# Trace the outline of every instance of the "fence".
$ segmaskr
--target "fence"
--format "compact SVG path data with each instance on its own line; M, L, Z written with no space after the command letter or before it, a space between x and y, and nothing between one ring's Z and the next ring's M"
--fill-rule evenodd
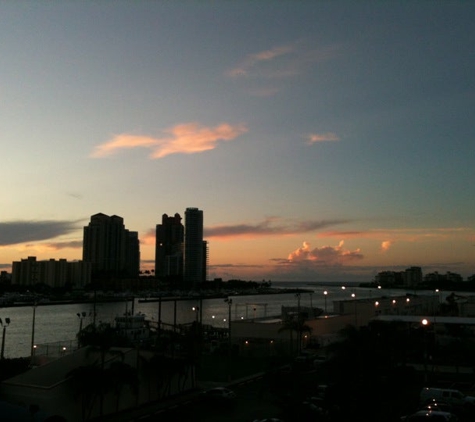
M64 340L66 341L61 341L50 343L36 344L34 347L34 352L35 356L46 356L51 358L60 357L73 352L77 349L77 340Z

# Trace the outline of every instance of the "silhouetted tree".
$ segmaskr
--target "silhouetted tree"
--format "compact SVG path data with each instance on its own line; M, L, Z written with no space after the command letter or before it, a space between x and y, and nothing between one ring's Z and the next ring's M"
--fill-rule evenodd
M295 331L297 335L297 340L298 342L297 347L297 351L301 351L302 337L303 333L311 334L312 328L305 323L305 319L300 313L295 320L295 318L288 318L284 320L281 328L279 328L278 332L289 331L290 333L290 354L293 355L293 332Z

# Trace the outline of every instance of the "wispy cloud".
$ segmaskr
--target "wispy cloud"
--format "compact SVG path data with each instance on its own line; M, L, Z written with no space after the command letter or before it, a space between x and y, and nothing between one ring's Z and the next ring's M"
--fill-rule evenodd
M116 135L109 141L95 147L90 157L99 158L109 156L121 150L127 149L144 148L151 150L149 157L153 159L158 159L173 154L193 154L215 149L219 141L231 141L247 131L246 125L232 125L227 123L223 123L213 127L209 127L203 126L197 123L187 123L177 125L164 131L166 136L157 138L146 136L126 134Z
M320 134L316 133L309 134L304 137L306 138L308 144L311 145L315 143L333 141L337 141L341 139L334 133L328 132L330 133L324 133Z
M283 45L275 46L270 49L250 54L243 59L238 65L226 72L227 76L234 78L249 78L253 77L270 78L283 78L294 77L301 74L311 65L320 62L328 60L336 55L341 48L338 46L331 46L319 48L310 45L305 42L300 41Z
M349 239L347 238L374 239L383 242L389 242L389 246L393 245L396 241L399 242L403 241L408 242L417 242L431 240L447 240L454 236L468 237L474 233L474 228L465 227L419 228L404 228L393 229L375 228L375 229L356 231L323 231L318 233L317 237L322 238L333 237Z
M0 246L12 245L17 244L50 239L67 234L78 229L77 225L78 221L13 221L0 223Z
M277 46L267 50L252 54L248 55L239 65L232 69L227 72L227 75L233 77L245 77L250 76L254 72L259 73L261 70L257 67L264 62L269 62L278 58L282 56L288 55L296 50L294 46L288 45L281 46Z
M316 220L294 221L283 220L276 217L269 217L262 221L254 224L246 223L231 225L223 225L213 226L205 228L204 233L205 237L210 238L223 238L240 237L244 236L249 237L272 236L277 235L289 235L309 232L333 226L350 222L350 220L339 219L329 220Z

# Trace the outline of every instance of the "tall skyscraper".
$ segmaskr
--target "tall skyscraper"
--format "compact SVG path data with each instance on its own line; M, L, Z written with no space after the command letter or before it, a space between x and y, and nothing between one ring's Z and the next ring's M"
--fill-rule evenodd
M83 261L91 262L92 266L92 277L137 277L139 273L140 255L138 233L127 230L124 225L123 218L115 215L109 216L102 213L99 213L92 216L88 226L84 227L83 250Z
M206 263L207 259L206 254L207 249L206 242L203 241L203 211L196 208L187 208L185 212L185 231L184 254L184 283L187 288L191 288L195 287L200 283L206 280Z
M177 212L173 217L166 214L162 214L162 223L156 226L156 239L155 262L155 275L159 278L177 283L181 283L183 276L183 255L184 227L181 222L182 218Z

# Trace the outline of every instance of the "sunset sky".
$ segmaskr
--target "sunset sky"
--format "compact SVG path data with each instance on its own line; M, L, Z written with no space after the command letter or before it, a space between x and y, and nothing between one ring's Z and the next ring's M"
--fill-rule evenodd
M184 215L186 207L198 207L204 211L205 238L209 243L209 278L296 281L372 281L376 272L421 266L424 272L459 272L464 278L475 273L475 1L96 1L0 1L0 136L1 148L0 269L10 271L12 262L28 257L82 260L82 230L94 213L123 216L126 228L140 233L142 269L153 269L155 228L164 213Z

